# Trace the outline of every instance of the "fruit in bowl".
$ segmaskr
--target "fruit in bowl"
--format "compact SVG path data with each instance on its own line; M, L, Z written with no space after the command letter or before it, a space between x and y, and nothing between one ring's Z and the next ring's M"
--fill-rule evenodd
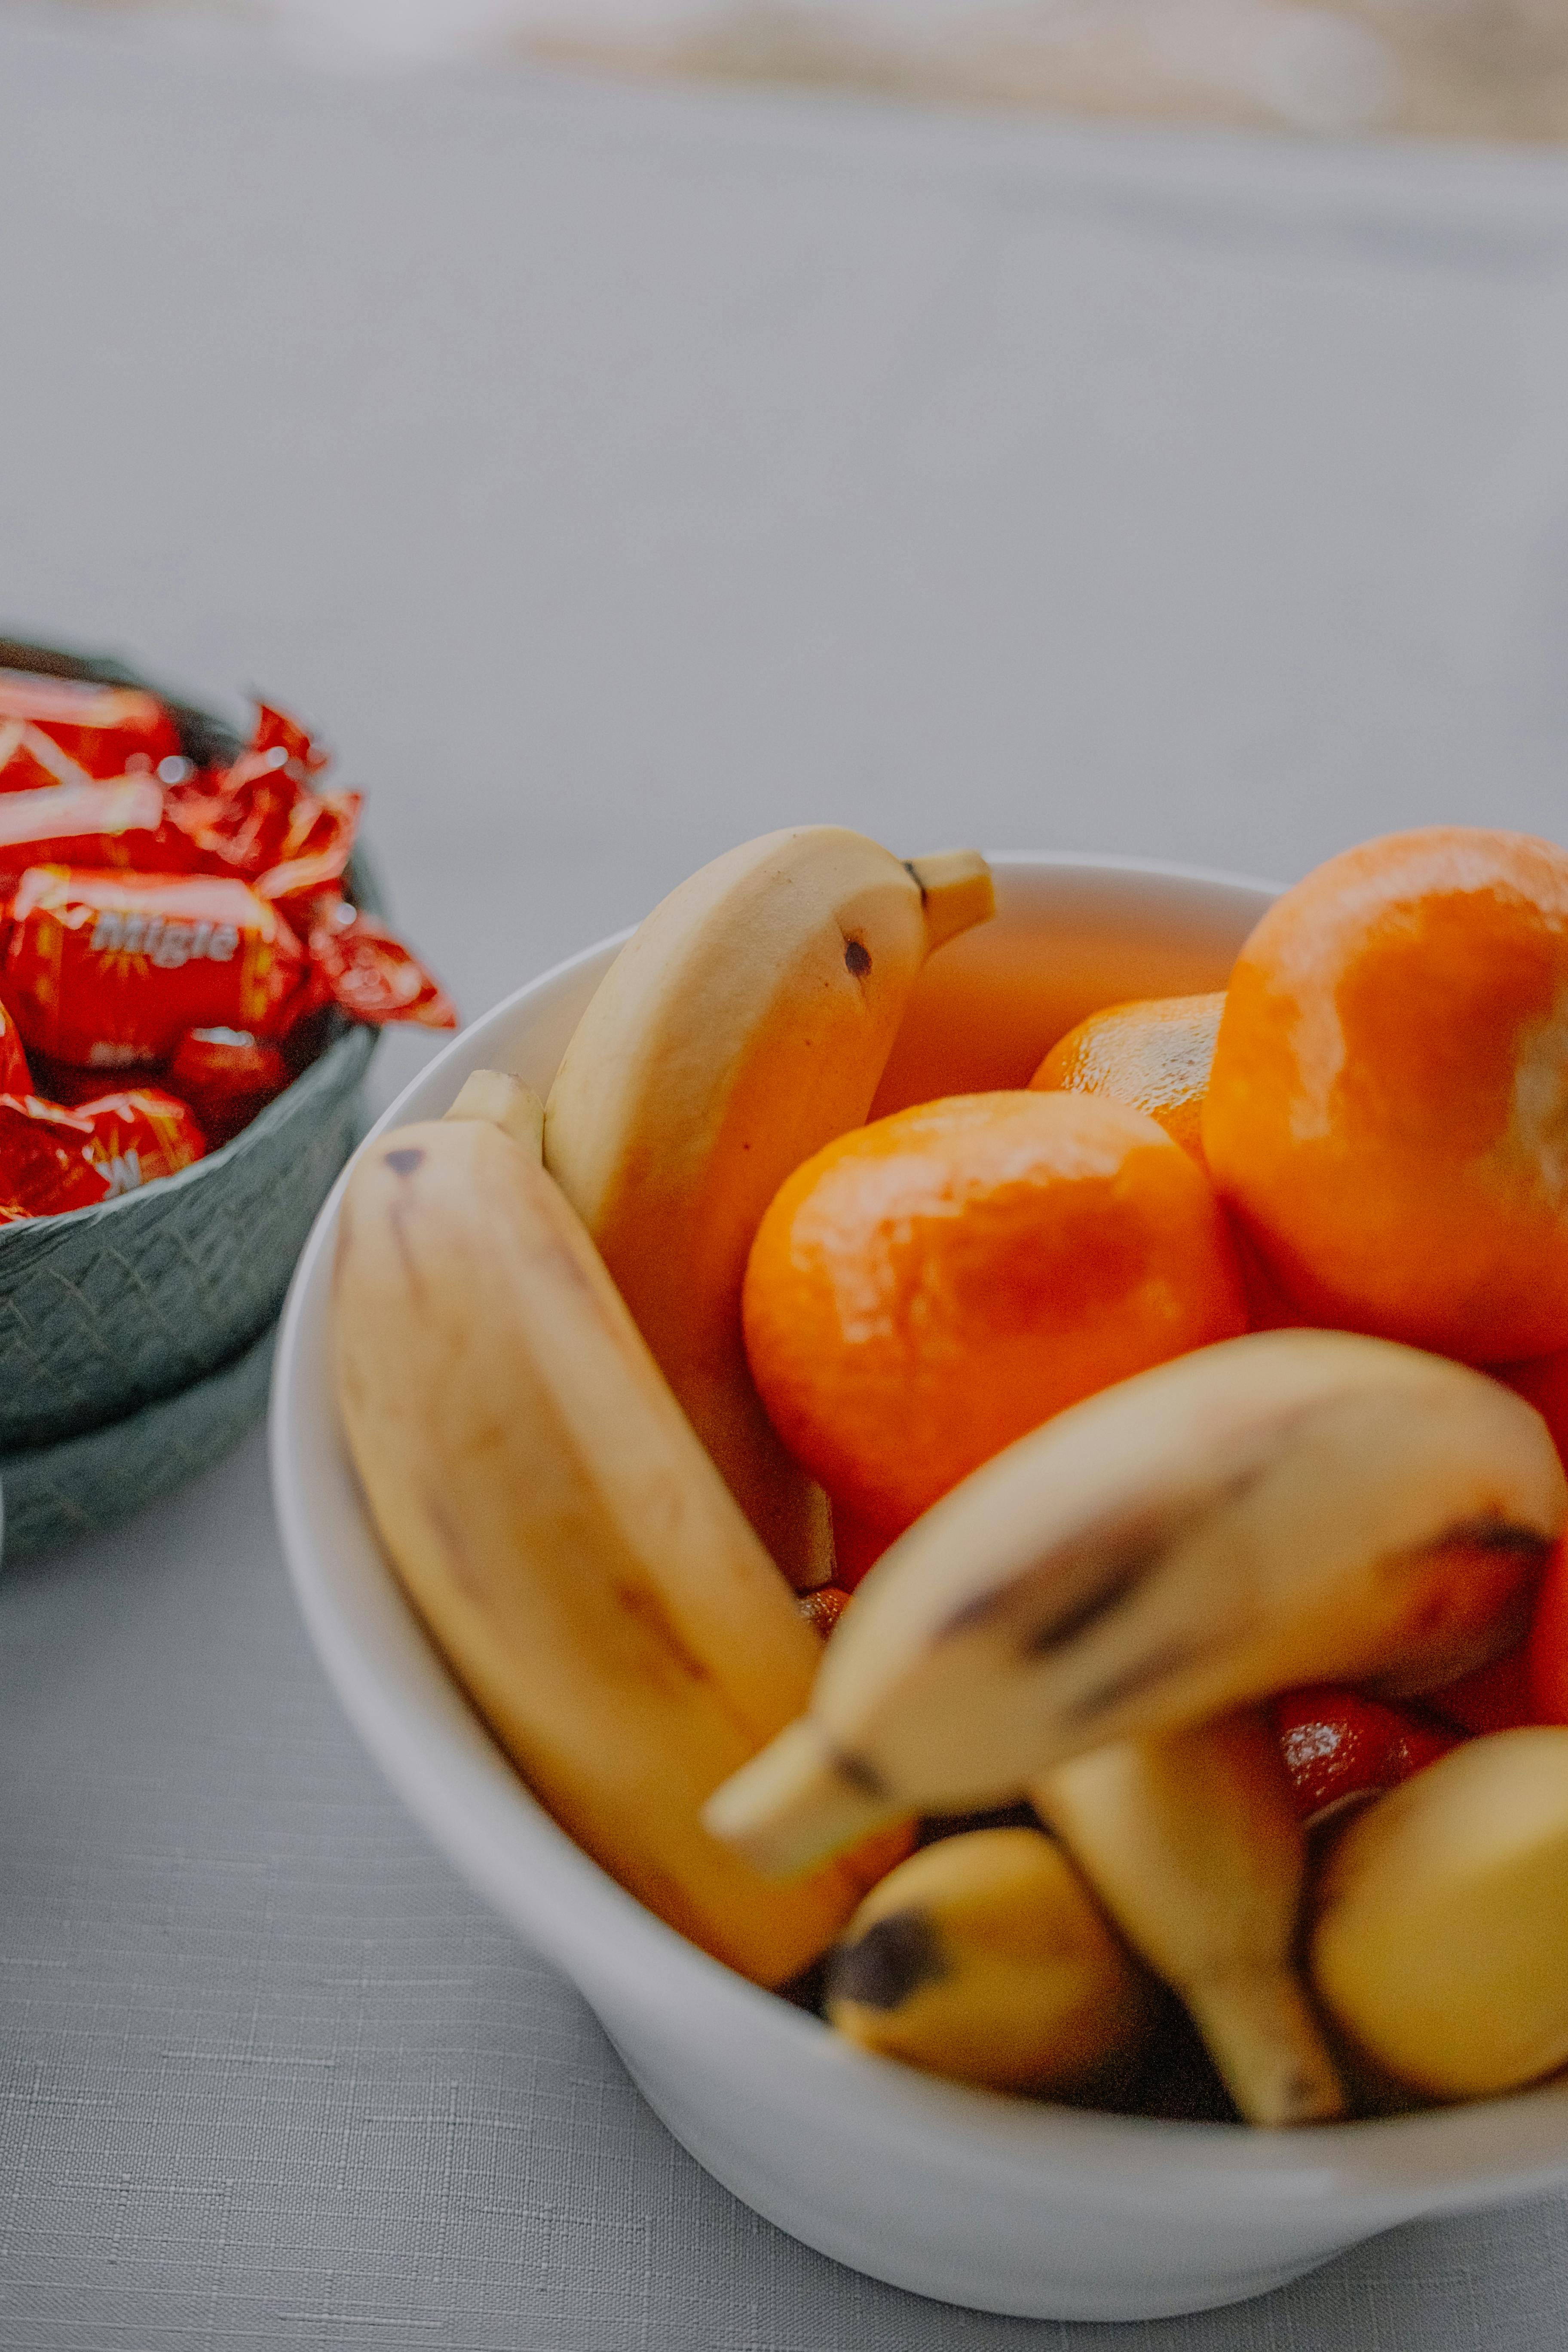
M1194 1625L1208 1630L1196 1604L1206 1577L1212 1591L1220 1568L1244 1587L1259 1557L1271 1561L1279 1550L1279 1513L1303 1496L1315 1499L1315 1483L1327 1474L1342 1485L1343 1498L1339 1506L1318 1511L1326 1523L1286 1548L1278 1580L1250 1596L1263 1604L1256 1625L1229 1622L1211 1647L1214 1655L1188 1667L1184 1683L1169 1664L1150 1684L1161 1709L1159 1719L1101 1714L1092 1719L1089 1737L1055 1751L1048 1743L1037 1748L1026 1760L1028 1782L1058 1842L1052 1848L1067 1854L1088 1899L1121 1928L1121 1946L1145 1940L1138 1962L1140 1980L1147 1986L1160 1974L1187 1990L1181 1972L1202 1961L1194 1985L1211 1982L1235 1963L1239 1937L1212 1938L1206 1961L1198 1948L1202 1938L1189 1933L1180 1951L1152 1949L1148 1927L1138 1919L1140 1888L1156 1881L1178 1889L1177 1909L1194 1920L1203 1907L1188 1901L1193 1890L1220 1885L1226 1899L1216 1907L1234 1923L1247 1910L1289 1914L1280 1885L1301 1885L1301 1864L1277 1835L1281 1810L1258 1790L1268 1791L1269 1757L1283 1775L1278 1747L1258 1744L1251 1711L1272 1695L1319 1675L1378 1675L1393 1690L1415 1681L1443 1682L1496 1648L1508 1648L1523 1631L1531 1590L1562 1516L1561 1472L1534 1413L1521 1407L1514 1418L1514 1401L1485 1375L1367 1338L1342 1339L1329 1333L1270 1335L1226 1340L1116 1384L1050 1420L961 1481L958 1487L936 1504L887 1553L839 1622L826 1651L813 1704L824 1703L836 1674L840 1683L856 1681L856 1650L866 1667L868 1628L880 1615L885 1630L898 1620L893 1642L919 1651L926 1629L900 1607L892 1597L921 1597L910 1565L923 1551L930 1578L952 1575L952 1560L937 1540L943 1515L963 1514L970 1537L977 1527L999 1525L994 1482L1014 1474L1015 1457L1042 1448L1055 1436L1063 1446L1077 1417L1116 1410L1131 1412L1128 1395L1147 1384L1180 1378L1184 1382L1229 1350L1279 1366L1277 1378L1299 1408L1309 1389L1321 1405L1321 1412L1305 1416L1310 1426L1300 1451L1295 1443L1282 1449L1283 1465L1265 1448L1268 1472L1261 1480L1255 1525L1249 1535L1244 1508L1245 1495L1204 1496L1214 1507L1201 1511L1187 1532L1192 1540L1166 1546L1165 1569L1180 1569L1179 1574L1156 1573L1151 1580L1150 1601L1158 1621L1193 1635ZM1060 2283L1072 2263L1059 2244L1053 2251L1037 2250L1035 2263L1051 2268L1058 2282L1049 2291L1008 2284L1008 2263L1024 2257L1018 2248L1005 2249L1007 2260L994 2247L996 2273L984 2287L950 2259L947 2269L922 2267L908 2245L898 2258L857 2243L846 2224L825 2222L820 2210L803 2218L798 2200L770 2187L759 2171L717 2137L717 2125L694 2117L690 2105L674 2090L671 2067L658 2049L659 2036L650 2018L633 2026L627 2006L632 1998L624 1987L612 1990L606 1979L615 1964L603 1946L574 1945L569 1927L528 1906L530 1930L562 1953L615 2031L658 2105L716 2168L765 2209L777 2214L830 2250L931 2290L989 2303L1000 2308L1071 2311L1093 2308L1109 2316L1113 2309L1180 2309L1266 2283L1266 2276L1285 2274L1278 2263L1271 2273L1262 2256L1265 2239L1281 2245L1265 2229L1244 2258L1238 2252L1223 2279L1210 2264L1203 2279L1175 2284L1173 2271L1158 2288L1126 2289L1131 2300L1117 2305L1108 2292L1096 2299L1084 2285L1078 2300ZM1412 2186L1408 2168L1416 2147L1458 2145L1456 2116L1407 2116L1397 2126L1366 2122L1351 2127L1352 2134L1369 2135L1360 2159L1339 2152L1340 2135L1332 2125L1305 2136L1320 2153L1311 2161L1331 2168L1363 2164L1372 2188L1348 2222L1342 2211L1331 2222L1321 2204L1311 2227L1299 2215L1289 2230L1300 2260L1344 2242L1384 2219L1421 2208L1424 2194ZM927 1706L924 1727L940 1732L944 1753L961 1756L970 1779L961 1787L954 1782L951 1796L967 1803L1000 1794L995 1782L973 1777L977 1751L982 1768L993 1770L1002 1733L1016 1724L1017 1712L976 1632L970 1643L969 1664L975 1671L959 1706ZM982 2146L992 2152L1015 2147L1024 2170L1023 2149L1050 2144L1058 2149L1058 2174L1070 2147L1085 2180L1095 2173L1100 2141L1064 2134L1063 2123L1050 2124L1058 2110L1019 2104L1020 2129L1025 2114L1038 2115L1022 2140L977 2114L968 2138L966 2109L931 2110L931 2133L952 2147L963 2142L978 2161ZM798 2012L737 1986L734 2016L738 2034L742 2018L757 2063L767 2073L785 2042L805 2076L816 2084L813 2096L837 2079L837 2069L824 2071L818 2044L799 2042L800 2031L822 2033ZM828 1846L848 1843L862 1874L895 1865L896 1846L868 1854L863 1842L868 1829L897 1833L900 1791L868 1821L864 1801L873 1792L858 1789L859 1807L829 1824ZM1201 1496L1203 1471L1214 1465L1203 1418L1167 1433L1166 1473L1173 1480L1182 1471ZM495 1054L492 1058L510 1061L542 1092L568 1026L564 1008L556 1017L553 1041L547 1034L529 1052ZM1529 2146L1541 2149L1551 2137L1551 2095L1542 2097L1537 2126L1515 2113L1517 2102L1508 2107L1510 2160L1517 2174ZM865 2130L877 2116L885 2117L899 2105L888 2074L917 2081L901 2068L879 2070L876 2084L858 2075L847 2095L866 2105ZM1402 2205L1384 2182L1381 2195L1375 2184L1379 2135L1394 2128L1405 2133L1400 2163L1408 2200ZM1064 1571L1058 1600L1080 1607L1089 1598L1081 1581L1093 1561L1086 1560L1082 1545L1058 1547L1054 1565ZM1446 1480L1436 1503L1469 1511L1468 1520L1441 1517L1423 1523L1411 1514L1427 1469L1436 1462ZM1168 2130L1168 2126L1139 2125L1124 2116L1105 2119L1106 2150L1114 2146L1129 2163L1139 2145L1137 2132ZM527 1559L527 1543L521 1524L514 1525L513 1582L538 1586L548 1582L547 1566ZM559 1670L559 1654L538 1647L523 1661L518 1688L525 1694ZM396 1737L384 1714L374 1736L388 1769L412 1789L415 1768L395 1755ZM498 1360L488 1343L504 1322L500 1307L487 1300L482 1332L473 1333L474 1356ZM1054 1032L1020 1041L1018 1087L1022 1089ZM878 1923L850 1916L837 1937L838 1949L852 1952ZM1215 1761L1228 1751L1236 1759L1235 1803L1216 1801L1220 1782ZM717 2042L725 2039L719 2021L729 2012L717 1987L725 1978L705 1982L711 2030ZM1279 2165L1301 2169L1307 2158L1290 2153L1302 2135L1268 2135L1279 2150ZM1279 1394L1259 1376L1249 1383L1270 1392L1258 1401L1250 1429L1250 1443L1268 1420L1266 1408ZM1020 1486L1013 1500L1020 1506L1013 1534L1022 1543L1037 1506ZM664 1794L655 1766L640 1771L645 1804L655 1807ZM1065 1030L1089 1008L1062 993L1055 1029ZM619 1932L646 1962L654 1948L623 1915ZM949 1810L950 1798L913 1791L907 1798L908 1808ZM1111 1608L1102 1627L1112 1642L1127 1640L1128 1618ZM778 2129L778 2105L787 2095L784 2086L769 2084L761 2100ZM1097 1768L1075 1790L1064 1790L1063 1774L1071 1777L1079 1756ZM1141 1412L1127 1424L1137 1435L1134 1458L1150 1439L1149 1416ZM898 1865L880 1883L870 1903L900 1893ZM1126 1469L1126 1449L1108 1445L1101 1465L1108 1478L1118 1465ZM861 2210L877 2200L871 2182L856 2182L850 2203ZM344 1244L346 1268L357 1245L354 1197L349 1192L349 1241ZM499 1892L499 1880L477 1854L477 1841L468 1840L468 1860ZM1113 2097L1120 2106L1141 2095L1137 2086L1121 2085L1095 2095ZM463 1540L461 1513L455 1544L448 1547L450 1560L478 1556ZM1422 1457L1418 1442L1428 1412L1433 1415L1432 1455ZM1097 2260L1125 2272L1131 2256L1106 2254L1102 2233ZM1149 2190L1164 2206L1183 2193L1164 2176L1159 2191ZM362 1169L378 1150L407 1147L390 1134L366 1151ZM1210 1836L1203 1808L1222 1817L1226 1835ZM669 1978L702 1967L695 1952L687 1963L671 1962ZM980 1512L974 1499L987 1481L993 1482L989 1511ZM973 1896L967 1891L959 1907L971 1926L975 1921ZM1275 2158L1255 2156L1258 2177L1273 2174ZM1146 1551L1152 1532L1145 1519L1127 1530L1141 1537ZM1145 2248L1150 2263L1175 2262L1168 2242L1163 2257ZM313 1614L320 1635L326 1622L318 1590ZM1157 1646L1138 1653L1136 1663L1158 1664ZM729 1791L731 1801L743 1780L759 1769L753 1761ZM1393 1446L1390 1433L1405 1433L1411 1451ZM1047 1601L1050 1561L1034 1600ZM603 1627L577 1626L577 1634L597 1641ZM520 1894L508 1895L509 1907L521 1916L524 1901ZM342 1660L342 1641L330 1632L322 1637ZM1193 1614L1159 1618L1181 1601ZM1246 1421L1239 1391L1231 1400L1238 1423ZM1400 1573L1385 1579L1375 1571L1397 1561ZM1368 1536L1369 1496L1375 1504L1376 1525ZM613 1452L613 1442L604 1433L602 1413L597 1442ZM931 2048L922 2063L942 2063L940 2048ZM967 946L967 940L942 951L958 957ZM1546 1878L1551 1878L1550 1838L1544 1843ZM531 1165L524 1146L513 1147L523 1167ZM1092 1643L1094 1623L1085 1621L1081 1637ZM784 1776L798 1798L801 1776ZM1054 1496L1057 1481L1041 1479L1041 1489ZM1471 2134L1463 2145L1479 2146L1486 2133ZM356 1706L363 1722L370 1719L369 1702ZM1241 1672L1241 1684L1226 1685L1225 1675ZM1356 2076L1353 2096L1369 2105ZM416 1230L413 1217L404 1217L405 1237ZM898 1906L888 1916L904 1917L910 1907ZM1379 1798L1364 1817L1371 1821L1384 1800ZM325 1304L317 1294L317 1332ZM464 1834L448 1822L448 1843ZM851 2128L841 2108L836 2121L847 2131ZM1350 1357L1356 1359L1354 1380L1345 1370ZM911 2153L909 2162L916 2165L930 2150ZM1474 1416L1486 1424L1481 1435L1474 1434ZM1042 2065L1038 2080L1048 2084L1050 2069ZM1296 1808L1287 1794L1286 1810L1292 1822ZM1483 1477L1477 1460L1484 1456L1490 1466ZM439 1111L440 1100L427 1094L428 1108ZM680 1607L691 1605L689 1591L680 1593ZM665 1599L665 1614L675 1617L675 1604ZM397 1542L395 1528L386 1534L389 1549ZM1058 2177L1057 2195L1069 2196ZM639 1539L647 1542L647 1527L638 1527ZM633 1614L646 1614L646 1603L637 1603ZM390 1263L395 1244L380 1253ZM974 2098L976 2094L951 2093L952 2097ZM1394 1378L1388 1367L1396 1362L1402 1371ZM1410 2104L1408 2086L1396 2095ZM1196 971L1194 981L1208 981L1209 973ZM1215 1881L1216 1853L1224 1870ZM975 966L966 975L966 986L973 982ZM1194 1759L1202 1759L1203 1769L1194 1774ZM938 1905L943 1919L954 1911ZM1469 1438L1459 1444L1459 1432L1470 1431ZM1167 1899L1161 1906L1168 1915L1173 1906ZM839 1900L848 1901L850 1890L846 1886ZM1482 1508L1469 1509L1479 1495ZM1407 1371L1414 1387L1402 1385ZM1194 1444L1194 1425L1204 1441ZM1448 2136L1441 2140L1429 2137L1437 2132ZM692 2055L689 2042L684 2045L689 2061Z

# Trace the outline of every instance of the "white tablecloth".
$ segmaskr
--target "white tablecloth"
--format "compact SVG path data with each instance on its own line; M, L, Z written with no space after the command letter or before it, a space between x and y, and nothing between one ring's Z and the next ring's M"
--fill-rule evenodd
M1555 157L1340 150L919 114L852 102L642 89L510 69L418 79L333 80L183 17L40 11L0 5L0 620L130 654L219 700L255 682L331 729L409 929L470 1011L643 908L703 856L768 824L829 815L915 850L963 839L1152 854L1289 877L1355 836L1440 816L1563 831L1568 711L1568 165ZM665 2137L578 2003L447 1875L359 1756L308 1653L279 1566L258 1439L173 1504L0 1582L0 2352L185 2352L285 2346L511 2352L881 2352L1087 2345L1258 2352L1553 2352L1568 2336L1562 2205L1406 2231L1265 2302L1208 2319L1103 2331L980 2319L878 2288L798 2248L738 2207ZM395 1036L378 1066L384 1099L427 1048Z

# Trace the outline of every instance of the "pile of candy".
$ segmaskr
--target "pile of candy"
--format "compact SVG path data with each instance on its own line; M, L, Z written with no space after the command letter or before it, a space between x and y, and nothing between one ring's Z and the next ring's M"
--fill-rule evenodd
M65 1213L174 1173L235 1135L321 1051L333 1005L358 1023L457 1026L452 1003L411 951L343 895L362 796L317 789L326 759L295 720L262 704L251 742L227 769L197 769L184 754L174 716L153 693L0 668L0 1222Z

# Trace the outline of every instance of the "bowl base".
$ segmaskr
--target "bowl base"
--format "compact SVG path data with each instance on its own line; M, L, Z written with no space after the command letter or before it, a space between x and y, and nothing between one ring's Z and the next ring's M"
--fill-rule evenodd
M1195 2278L1190 2267L1194 2242L1208 2235L1201 2227L1173 2236L1168 2270L1154 2256L1154 2242L1165 2232L1132 2219L1079 2211L1039 2210L1027 2248L1012 2240L995 2260L975 2252L971 2267L960 2269L951 2240L935 2251L914 2202L901 2229L892 2218L875 2235L855 2229L847 2205L824 2189L814 2197L796 2178L760 2164L752 2147L714 2128L712 2107L690 2105L664 2083L655 2083L612 2033L609 2038L633 2082L664 2126L694 2159L749 2208L814 2250L881 2282L940 2302L1010 2317L1061 2321L1133 2322L1189 2315L1252 2299L1287 2284L1365 2240L1356 2234L1275 2259L1230 2269L1211 2259Z

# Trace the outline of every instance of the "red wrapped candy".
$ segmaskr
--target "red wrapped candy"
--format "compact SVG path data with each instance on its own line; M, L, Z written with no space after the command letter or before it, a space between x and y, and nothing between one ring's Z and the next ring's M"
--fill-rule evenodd
M209 858L253 880L281 864L338 849L340 856L328 879L341 874L351 852L360 805L359 794L319 796L310 789L310 780L327 764L327 755L318 751L299 723L268 706L260 704L252 741L227 770L207 774L174 789L169 813Z
M182 1038L163 1076L170 1089L193 1106L212 1145L225 1143L246 1126L265 1105L290 1083L290 1071L279 1049L246 1033L220 1027L190 1031Z
M0 1202L6 1213L5 1221L66 1213L109 1198L111 1184L104 1167L92 1156L96 1132L90 1120L78 1113L32 1096L0 1095Z
M430 971L383 924L336 896L315 895L307 936L310 962L341 1009L355 1020L375 1025L405 1022L438 1029L457 1028L459 1021L454 1005Z
M81 1104L73 1116L88 1121L93 1133L88 1155L108 1178L110 1197L175 1173L205 1155L208 1142L190 1106L163 1089L150 1087L102 1095Z
M166 760L180 758L180 737L172 716L155 696L142 689L98 685L0 668L0 792L30 791L62 783L118 777L138 768L150 772Z
M14 893L0 989L27 1045L57 1061L91 1068L153 1067L167 1060L187 1029L228 1025L263 1036L281 1034L312 1001L308 960L288 922L237 878L201 875L116 874L57 866L38 866L26 872Z
M34 1093L33 1078L16 1027L9 1013L0 1004L0 1093L25 1098Z
M206 869L212 864L184 831L165 817L163 787L151 776L136 776L108 783L79 782L42 791L0 794L0 890L10 891L29 866L63 865L78 867L113 867L163 874Z

